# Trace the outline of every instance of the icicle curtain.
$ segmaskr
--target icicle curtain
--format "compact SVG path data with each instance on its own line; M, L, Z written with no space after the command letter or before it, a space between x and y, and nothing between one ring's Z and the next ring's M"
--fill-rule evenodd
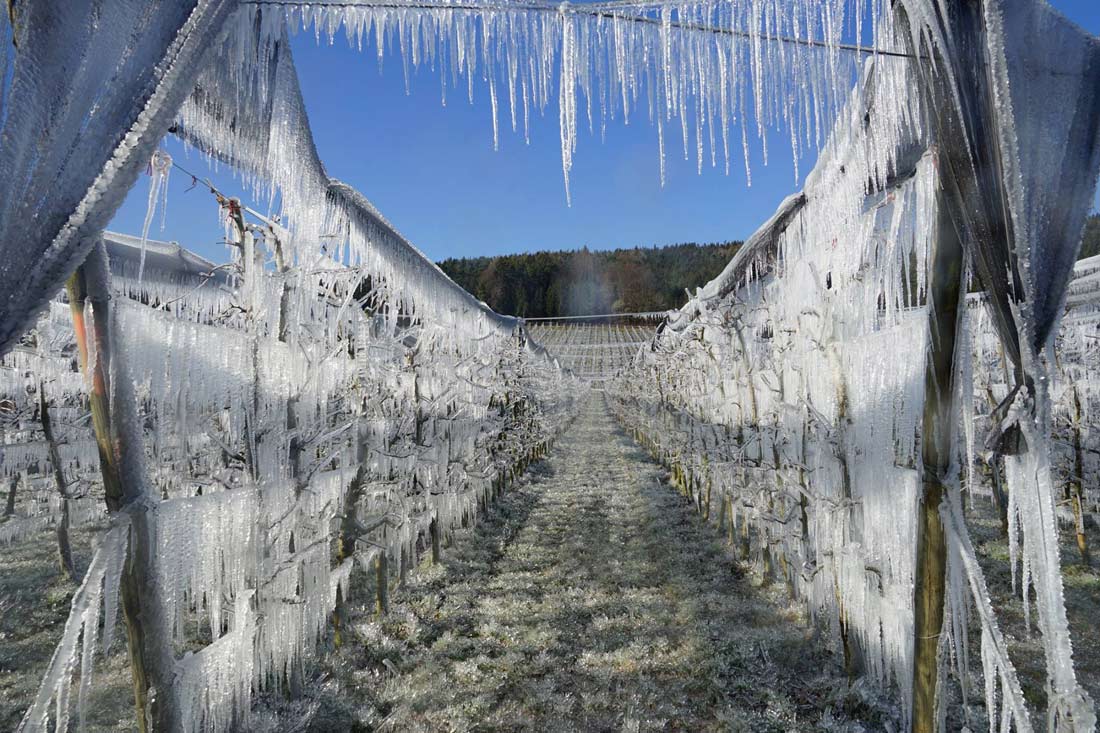
M913 447L922 438L921 408L929 396L921 371L928 341L929 261L947 213L990 295L992 319L1023 387L1000 417L1017 422L1023 450L1006 458L1012 564L1033 589L1048 671L1047 721L1051 730L1091 730L1096 720L1092 702L1077 683L1062 587L1050 468L1050 370L1043 357L1058 320L1097 175L1099 115L1098 43L1041 2L942 2L901 0L893 32L916 62L896 65L879 58L869 65L800 195L789 198L722 273L683 308L617 389L621 414L695 483L716 486L730 525L738 524L767 571L776 558L805 568L790 584L815 607L831 611L846 653L882 684L896 685L904 701L913 681L913 595L916 489L930 469ZM957 477L941 471L947 499L937 507L947 526L947 619L941 632L955 659L967 660L967 613L976 606L981 624L981 655L990 719L1030 731L1030 717L961 514ZM954 363L959 416L971 407L968 356ZM954 325L967 345L970 326L962 314ZM975 454L955 437L950 455Z
M520 327L519 320L497 314L457 285L415 247L357 190L328 176L316 150L287 37L283 14L240 12L232 23L233 29L180 111L174 131L199 149L230 164L278 198L284 222L293 235L289 243L295 258L310 257L319 247L336 260L363 267L373 277L399 285L397 306L438 323L448 324L478 338L491 333L508 336Z
M406 78L418 71L439 76L444 100L454 93L486 101L491 108L494 145L504 125L528 137L532 118L557 103L565 196L581 130L606 132L613 125L646 117L651 121L663 179L665 153L682 141L684 158L693 157L698 167L723 165L727 172L743 156L746 176L751 179L749 140L754 136L767 143L768 131L787 133L797 161L809 156L821 145L859 70L860 55L871 51L856 44L872 33L866 19L886 16L888 0L708 0L704 2L632 1L575 4L541 1L454 3L438 0L398 3L365 0L308 2L248 0L246 4L268 17L283 13L291 28L302 27L332 41L340 34L360 50L374 43L380 59L388 48L400 52Z
M61 0L12 3L12 15L0 21L0 78L5 87L0 91L0 309L0 354L8 349L81 262L145 165L185 96L234 3L229 0L101 0L77 5Z

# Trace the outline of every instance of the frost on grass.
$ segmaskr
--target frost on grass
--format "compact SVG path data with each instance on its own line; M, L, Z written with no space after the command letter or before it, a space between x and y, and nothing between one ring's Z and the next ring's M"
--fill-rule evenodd
M806 618L779 595L745 579L719 538L663 480L663 471L618 430L599 399L592 401L545 461L507 493L489 519L446 550L442 566L424 568L396 598L393 612L381 622L368 618L356 624L362 643L341 654L331 668L339 690L334 697L350 696L353 718L389 731L489 728L545 730L787 730L799 724L837 730L875 729L891 712L859 689L849 691L835 656L822 647Z

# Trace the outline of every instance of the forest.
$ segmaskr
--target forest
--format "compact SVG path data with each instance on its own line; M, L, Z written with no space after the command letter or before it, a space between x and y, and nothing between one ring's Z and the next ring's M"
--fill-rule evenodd
M450 258L438 263L446 274L497 312L529 318L660 311L679 307L686 298L685 289L692 290L717 276L738 250L742 242L732 242L703 244L687 243L651 248L636 247L594 252L585 247L574 251L547 251L491 257Z
M1100 255L1100 213L1093 213L1086 220L1080 252L1079 259L1083 259L1094 256Z
M606 251L591 251L586 246L578 250L543 251L497 256L446 259L438 263L442 270L457 283L498 312L529 318L663 311L679 307L686 297L685 290L692 291L717 276L741 246L740 240L721 243L684 243L665 246L622 248ZM1100 255L1100 213L1092 213L1086 221L1079 259Z

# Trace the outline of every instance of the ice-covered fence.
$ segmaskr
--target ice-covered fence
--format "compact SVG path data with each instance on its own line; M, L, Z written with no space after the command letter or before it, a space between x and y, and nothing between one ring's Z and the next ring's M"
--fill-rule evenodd
M955 438L968 408L973 368L967 347L955 351L953 333L968 334L973 320L958 306L964 263L969 259L989 297L989 313L1013 389L993 422L991 442L1006 462L1013 556L1034 588L1048 672L1047 722L1053 729L1092 730L1094 706L1076 682L1062 592L1050 464L1049 350L1097 171L1100 121L1096 91L1100 45L1040 2L939 4L899 2L893 33L925 64L880 57L870 64L801 193L788 199L725 269L671 320L617 387L619 414L659 456L671 463L678 480L708 515L742 535L744 547L832 623L851 669L898 687L918 730L935 726L935 680L946 672L937 659L950 660L967 695L969 618L977 617L990 725L1029 731L1031 720L965 527L954 469L959 453L974 454L972 423ZM1042 40L1024 28L1043 28Z
M1053 437L1051 450L1058 514L1062 524L1072 526L1083 561L1088 562L1092 552L1087 543L1087 526L1096 526L1100 515L1100 492L1091 477L1100 473L1100 436L1097 432L1096 417L1100 404L1100 295L1100 258L1094 257L1077 262L1067 290L1066 307L1055 341L1051 392ZM1009 522L1007 500L1004 493L1002 460L995 446L986 445L983 439L991 430L997 407L1010 395L1013 384L1012 371L989 315L984 294L976 293L968 297L971 325L969 333L973 351L973 369L972 420L964 423L968 452L959 458L966 468L965 487L970 494L983 497L993 503L1006 528Z
M859 151L840 131L812 174L804 193L788 201L773 220L749 240L725 272L672 319L615 390L622 418L682 472L694 495L702 495L705 514L734 528L771 571L782 575L845 639L849 662L885 686L894 681L903 690L911 686L913 554L920 483L918 429L923 388L925 315L919 303L929 245L928 219L935 216L934 162L930 154L902 162L903 175L881 189L863 193L865 162L850 158ZM905 72L890 61L868 73L873 92L890 88L889 74Z
M665 313L636 313L601 316L527 319L525 323L528 331L558 362L574 376L592 382L600 383L619 374L624 369L629 368L640 349L651 343L657 326Z
M5 511L8 517L0 531L0 541L10 542L34 535L47 526L57 526L67 514L74 528L104 521L105 509L102 494L94 491L99 473L99 455L84 406L86 384L79 370L70 309L61 299L55 299L36 321L34 329L0 359L0 481L7 496ZM115 233L104 234L117 294L153 305L165 307L180 317L200 319L225 311L233 299L226 272L173 243L147 242L144 283L137 282L141 256L140 238ZM53 435L45 435L41 399L45 403ZM56 474L51 458L51 439L61 462ZM154 452L166 449L162 440L154 440ZM64 497L58 486L58 476L64 484ZM153 292L162 300L149 303Z
M139 725L164 729L221 730L246 723L254 691L298 685L325 630L340 626L339 601L356 592L355 563L370 567L379 604L384 605L391 574L404 577L429 544L436 555L446 534L471 520L531 458L540 454L565 420L575 389L516 319L498 315L461 290L411 245L356 190L328 178L315 155L284 33L254 27L251 14L233 27L215 64L235 56L237 68L210 67L184 110L177 131L280 195L282 220L246 221L239 203L220 197L235 262L219 276L179 253L142 241L136 269L125 262L109 299L101 255L79 271L71 295L82 362L90 376L96 436L111 444L101 460L108 507L131 518L130 569L120 583L135 680ZM94 643L62 647L21 727L33 731L68 719L71 676L77 657L87 667L96 652ZM207 626L212 641L196 654L180 657L195 619ZM203 107L203 91L225 93L225 104ZM95 594L75 614L95 613ZM255 664L228 663L250 655Z
M72 566L68 538L68 527L90 524L104 517L102 497L89 494L99 470L99 457L95 440L82 424L85 413L82 403L85 384L74 364L71 318L67 306L54 302L37 321L36 329L0 359L0 483L5 495L4 521L0 526L0 543L8 544L39 535L45 527L55 527L63 570L70 573Z
M497 314L459 287L419 251L356 190L328 176L314 146L281 13L256 14L244 10L235 17L229 39L201 75L194 91L182 107L174 131L204 152L225 161L263 189L279 193L284 225L290 235L282 244L288 261L311 259L320 247L334 261L360 267L382 284L390 284L392 306L441 326L449 326L477 339L490 333L509 334L520 328L517 319Z
M178 682L170 692L177 719L196 730L221 729L247 718L252 691L298 684L340 598L349 599L355 562L384 577L411 569L421 551L460 524L469 522L524 462L541 451L565 419L570 393L554 363L526 344L521 332L469 338L460 330L405 315L397 305L400 286L317 257L292 270L273 272L250 266L245 246L226 283L189 289L181 302L172 302L189 283L184 255L174 277L157 279L151 266L137 290L124 264L114 290L133 297L112 300L112 348L126 355L145 430L147 496L154 504L150 613L163 617L178 650L195 642L186 631L201 620L214 642L196 654L174 661ZM23 722L28 731L45 724L52 699L67 716L70 664L62 663L44 682L38 703ZM58 653L80 655L89 666L96 650L71 646ZM255 665L226 665L246 654ZM232 299L221 313L212 307L224 296Z
M1061 324L1056 345L1055 378L1053 393L1056 467L1063 486L1068 488L1065 498L1078 534L1079 550L1086 559L1091 552L1083 545L1084 525L1088 522L1100 527L1100 487L1088 477L1100 475L1100 427L1096 424L1100 411L1100 256L1078 261L1068 289L1066 314Z

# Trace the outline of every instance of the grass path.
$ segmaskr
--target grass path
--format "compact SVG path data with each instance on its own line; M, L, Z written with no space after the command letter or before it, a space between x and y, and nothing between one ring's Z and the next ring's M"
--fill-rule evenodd
M714 531L701 523L688 504L664 483L664 472L633 444L597 400L587 407L550 455L502 498L492 516L447 551L442 565L423 569L396 598L393 611L384 622L361 622L360 658L343 662L357 671L359 685L347 679L339 686L358 688L356 697L372 687L368 726L391 730L672 731L862 729L844 718L852 704L835 659L811 638L802 618L744 579Z

